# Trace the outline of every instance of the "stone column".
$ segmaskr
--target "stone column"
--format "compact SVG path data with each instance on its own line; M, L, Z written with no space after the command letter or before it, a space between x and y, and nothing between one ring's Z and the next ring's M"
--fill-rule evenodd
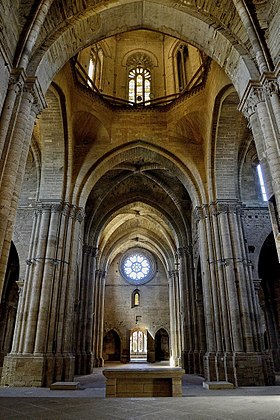
M183 366L188 373L194 373L199 371L199 360L198 337L197 331L198 329L198 324L197 313L195 305L195 294L193 270L192 250L191 247L180 247L177 252L179 259L179 275L181 295L180 311L181 317L180 324L181 322L181 328L183 359Z
M74 350L73 346L74 324L74 317L76 272L78 249L78 239L83 218L83 210L68 203L60 202L54 203L40 202L37 206L30 249L32 253L27 261L27 267L25 283L22 299L18 313L12 351L5 359L1 383L16 386L45 386L55 381L62 380L73 380L74 372Z
M240 104L240 109L248 120L253 133L256 144L259 160L264 168L264 175L269 201L269 206L279 260L280 258L280 222L279 218L280 204L280 125L279 118L280 114L279 91L278 83L276 78L272 78L271 73L264 74L260 82L251 82L248 86Z
M199 234L199 244L201 263L201 269L203 293L203 300L205 319L206 345L206 352L204 358L204 374L207 380L216 380L215 371L216 338L215 311L215 307L213 299L213 293L211 285L212 280L215 276L214 266L208 262L213 260L213 249L211 246L212 243L211 230L209 223L209 215L208 206L197 207L194 212L194 219L197 225L197 229Z
M95 316L94 297L94 285L96 266L96 258L98 249L88 245L83 245L83 258L81 279L78 308L79 308L79 316L77 328L77 339L76 362L76 374L88 374L92 372L92 361L93 363L92 346L93 320Z
M169 273L169 279L168 283L169 287L169 296L170 318L170 341L171 345L170 354L171 365L175 367L178 359L177 334L177 328L176 307L176 303L174 285L173 273L171 270Z
M1 119L1 149L0 182L0 194L1 198L0 215L0 249L1 253L0 266L0 294L2 290L11 238L16 214L16 210L24 173L35 117L42 111L45 106L45 101L36 78L26 78L22 71L18 76L19 81L11 84L12 88L6 99L7 103L5 107L5 118L3 124ZM10 103L11 109L9 108Z
M97 269L95 273L94 302L94 315L93 334L93 363L94 367L103 366L104 363L102 355L103 347L103 335L104 313L105 286L105 274L106 274L104 270Z
M204 246L205 236L208 244L207 255L201 245L201 252L203 295L206 324L207 350L205 357L205 372L208 380L228 380L236 385L265 384L267 375L266 368L266 356L260 352L258 326L256 322L257 318L253 282L247 259L240 213L240 204L232 200L218 200L200 210L200 214L205 218L199 221L201 237L200 240ZM207 331L210 326L215 341L211 340ZM210 325L207 321L207 315L215 317ZM207 270L207 258L210 270ZM206 286L210 283L211 287Z

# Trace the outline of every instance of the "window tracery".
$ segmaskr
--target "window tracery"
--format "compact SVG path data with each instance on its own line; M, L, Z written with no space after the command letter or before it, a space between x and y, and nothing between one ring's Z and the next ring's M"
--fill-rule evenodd
M91 49L89 65L88 70L88 75L91 80L93 84L97 89L101 89L102 81L103 59L103 51L101 47L97 44L94 44Z
M128 73L128 97L129 101L137 104L142 103L149 104L149 100L151 99L151 71L153 64L150 58L146 54L140 53L136 53L129 57L127 61Z

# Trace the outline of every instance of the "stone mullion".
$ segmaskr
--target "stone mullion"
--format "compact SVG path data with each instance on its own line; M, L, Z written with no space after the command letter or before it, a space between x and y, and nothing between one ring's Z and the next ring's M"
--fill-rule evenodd
M200 243L200 250L202 270L205 274L202 279L203 295L203 300L205 319L206 343L206 350L211 353L215 352L216 348L215 339L215 332L214 313L212 296L211 285L211 277L213 269L212 265L209 266L208 261L211 260L211 255L209 255L208 237L207 234L206 221L204 217L201 217L198 223ZM202 213L202 209L197 209L197 211Z
M233 269L233 264L228 262L232 261L233 256L232 249L227 213L224 208L217 216L219 223L221 231L221 236L222 246L224 250L224 257L225 265L223 266L225 271L225 276L227 287L227 292L230 312L229 315L232 321L231 324L232 337L233 347L233 351L239 352L244 351L242 332L240 329L241 325L240 311L239 302L236 285L235 279L235 275Z
M221 352L223 351L230 352L232 351L232 339L230 327L229 312L227 293L225 283L226 283L225 278L224 269L221 263L223 258L222 256L221 237L221 233L219 229L218 220L217 221L218 216L217 212L216 205L212 204L210 208L210 213L212 216L214 238L214 242L216 246L216 261L212 261L216 268L217 278L217 285L216 294L218 294L217 299L219 301L219 305L221 309L221 314L219 310L219 316L221 316L221 323L223 327L221 331L221 337L223 341L217 346L217 350Z
M211 276L210 277L211 286L211 291L213 306L214 315L215 335L215 351L222 351L222 341L220 315L221 317L220 310L219 293L217 287L217 269L216 265L217 253L217 246L219 246L219 242L216 245L213 239L213 235L214 233L213 224L217 222L211 216L208 206L204 208L208 243L208 251ZM213 244L216 246L214 250Z
M50 211L50 207L47 206L40 209L41 219L38 243L32 261L31 259L32 268L26 281L31 283L30 292L31 298L29 307L26 308L26 323L26 327L22 341L22 353L33 353L34 349L36 329L37 327L38 310L41 293L41 288L44 265L43 259L35 261L34 258L44 258L46 252L48 232L49 232Z
M233 264L236 275L236 283L239 293L239 301L242 318L243 332L243 338L246 351L254 351L254 336L251 324L253 320L250 319L250 313L252 313L252 304L250 297L251 292L248 287L248 274L244 268L244 264L247 264L246 254L242 250L240 243L243 239L243 236L238 228L238 220L237 213L239 210L235 205L235 209L229 209L228 215L229 227L231 235L231 239L233 252L233 259L230 265Z
M54 265L52 260L56 258L56 246L59 235L59 230L60 214L55 208L51 208L51 213L45 258L44 263L43 261L44 267L42 278L41 295L39 305L39 310L37 323L34 353L41 354L45 353L46 349L46 342L49 324L49 313L51 301L53 297L54 278L54 274L57 268Z

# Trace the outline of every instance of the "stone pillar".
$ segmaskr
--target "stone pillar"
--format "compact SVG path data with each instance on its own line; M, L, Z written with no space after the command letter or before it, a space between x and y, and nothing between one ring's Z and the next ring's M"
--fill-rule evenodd
M94 313L93 338L93 350L92 348L93 356L93 367L99 367L104 365L104 362L102 354L103 348L103 335L104 313L105 285L105 276L106 272L103 270L97 269L95 273L94 301Z
M5 359L2 377L2 384L13 386L47 386L53 382L61 380L73 380L74 372L74 345L73 341L74 329L74 317L76 272L78 249L78 239L83 218L83 211L79 208L64 202L51 203L45 202L39 202L37 206L30 249L32 253L27 261L27 269L23 294L18 313L12 351Z
M179 285L179 275L178 270L174 270L169 272L169 296L170 318L170 329L171 355L171 365L176 366L181 366L181 348L182 350L181 341L180 314L180 308Z
M88 374L92 372L92 364L93 360L92 349L93 320L95 316L94 297L94 285L96 265L97 248L87 245L83 245L83 258L81 280L79 295L79 301L77 305L79 309L79 316L77 328L77 339L76 362L76 374Z
M264 176L266 185L273 230L279 259L280 259L280 222L279 218L280 204L280 116L279 87L276 77L273 78L272 73L264 73L260 82L251 82L248 86L242 99L240 105L240 109L248 120L253 133L260 163L264 169Z
M208 206L196 207L194 214L194 219L197 225L197 229L199 234L199 240L201 263L201 269L203 293L203 299L205 319L206 345L206 352L204 358L204 374L207 380L216 380L215 372L216 336L215 315L214 308L213 293L211 285L212 279L215 275L214 269L213 265L209 264L209 260L211 261L213 257L213 250L211 246L212 242L211 233L209 229L209 215Z
M7 94L3 111L3 119L1 119L0 142L1 161L0 168L0 194L1 198L0 215L0 249L1 253L0 266L0 295L2 291L10 245L16 213L17 205L22 183L35 117L43 110L46 104L39 85L36 78L26 77L23 71L18 70L13 72L11 76L11 83L10 88Z
M198 336L197 332L198 330L198 324L197 313L195 305L195 295L192 253L191 247L180 247L177 252L179 259L179 274L181 297L180 311L181 319L180 321L181 325L182 347L182 365L188 373L194 373L199 371L199 359Z
M265 384L267 375L266 362L267 357L262 352L259 339L259 327L257 323L258 316L256 309L254 286L244 244L244 240L240 210L240 204L232 200L218 200L209 206L204 206L200 211L201 217L199 222L201 235L205 234L208 245L207 256L205 254L205 237L200 238L202 273L203 294L206 325L207 351L205 358L205 372L208 381L225 380L232 382L237 386L256 384ZM209 326L214 337L210 339L207 329ZM210 325L207 321L208 314L214 319ZM210 289L207 284L211 284Z

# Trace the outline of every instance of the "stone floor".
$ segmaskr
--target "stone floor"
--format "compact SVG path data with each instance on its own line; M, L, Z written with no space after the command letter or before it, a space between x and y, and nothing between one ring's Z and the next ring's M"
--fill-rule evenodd
M0 420L21 419L74 419L78 420L87 419L97 420L102 419L137 419L157 420L166 419L170 420L181 419L197 420L201 419L212 420L228 420L232 419L257 420L265 419L270 420L280 420L280 386L268 387L246 387L228 390L207 390L202 387L203 378L193 375L185 375L183 379L183 398L157 398L105 399L105 379L102 374L102 369L95 369L93 374L74 378L82 384L79 390L67 391L50 390L45 388L16 388L4 387L0 388ZM136 366L130 365L125 365L129 368Z

